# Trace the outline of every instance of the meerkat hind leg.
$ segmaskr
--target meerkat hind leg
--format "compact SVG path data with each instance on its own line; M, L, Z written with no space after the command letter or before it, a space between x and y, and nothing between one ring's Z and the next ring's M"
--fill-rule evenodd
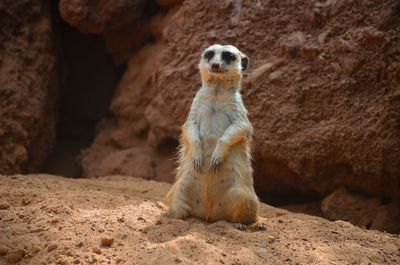
M191 216L191 208L188 202L187 201L188 196L186 183L181 179L176 182L173 186L170 192L168 193L167 197L169 197L170 205L169 209L167 212L167 216L171 218L182 219L186 219L190 214Z

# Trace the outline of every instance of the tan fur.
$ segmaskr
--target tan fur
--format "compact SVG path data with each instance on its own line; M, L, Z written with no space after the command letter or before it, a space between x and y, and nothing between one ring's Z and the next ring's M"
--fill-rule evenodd
M207 221L226 220L232 222L249 223L256 222L259 204L258 199L254 191L251 162L250 147L252 128L247 116L247 111L244 107L240 93L240 86L242 75L242 68L247 66L248 58L232 45L223 46L216 44L206 49L203 53L199 65L203 85L194 98L187 120L183 126L180 147L176 181L166 197L169 205L168 215L173 218L183 219L189 216L194 216ZM228 51L236 56L236 60L230 63L222 59L221 54ZM214 57L210 60L204 58L206 51L214 51ZM219 64L221 71L215 72L211 64Z

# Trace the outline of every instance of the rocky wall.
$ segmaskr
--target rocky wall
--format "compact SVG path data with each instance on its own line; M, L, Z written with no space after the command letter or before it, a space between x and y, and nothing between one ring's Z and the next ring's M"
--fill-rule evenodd
M55 124L57 113L56 107L58 83L56 39L52 23L51 5L49 1L35 1L23 0L17 1L5 0L0 2L0 133L0 174L7 174L38 171L41 167L49 154L55 138Z
M400 86L400 57L400 7L397 1L343 0L298 2L294 1L226 1L186 1L168 7L150 20L142 18L125 23L143 23L147 27L144 35L152 37L139 50L126 55L127 69L112 101L111 108L118 122L107 122L91 149L86 150L82 160L87 177L114 173L140 175L142 165L148 165L152 176L158 176L155 170L163 160L169 169L174 167L171 158L174 154L180 126L184 122L193 97L200 85L200 77L197 66L201 50L214 43L233 44L250 57L250 67L244 77L242 93L255 130L253 148L256 187L261 197L282 196L293 194L323 196L342 186L368 195L390 197L398 192L400 180ZM163 179L173 180L173 172L162 168L156 171L164 174ZM118 30L111 23L112 15L103 15L110 19L101 23L109 29ZM67 11L62 17L67 21L76 21L69 17ZM84 31L87 27L69 22ZM88 22L93 15L85 12ZM137 167L138 161L149 161ZM115 168L119 162L127 166ZM118 163L111 158L119 156ZM137 157L143 155L151 158L147 159ZM60 8L63 14L63 6L61 1Z

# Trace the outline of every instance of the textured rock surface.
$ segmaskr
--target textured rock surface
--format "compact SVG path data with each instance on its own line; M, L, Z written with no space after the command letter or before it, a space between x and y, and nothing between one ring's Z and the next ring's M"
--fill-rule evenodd
M255 128L254 147L256 182L259 191L269 193L314 192L324 195L342 185L374 195L387 196L398 192L400 171L400 145L399 126L400 118L399 83L400 65L399 61L400 33L399 6L394 0L383 4L379 1L338 1L322 3L315 1L293 5L293 1L258 2L250 1L184 2L178 13L162 32L168 46L158 72L157 85L168 114L178 125L184 122L193 96L200 84L200 78L196 68L200 52L211 43L230 43L236 45L250 57L250 70L244 80L243 90L244 100ZM388 14L390 23L382 23L381 14Z
M111 138L116 151L135 147L138 137L152 147L154 154L158 154L161 146L174 146L179 135L179 129L185 119L193 97L200 85L200 76L197 68L200 52L212 43L232 44L244 51L250 58L250 67L245 76L242 91L255 130L254 141L254 162L256 187L261 197L271 200L277 193L281 196L296 194L305 195L326 195L342 186L374 196L389 197L397 193L400 186L400 112L399 60L400 34L399 4L394 0L385 2L364 0L347 1L339 0L323 2L317 1L301 2L294 5L292 1L225 1L186 1L170 10L167 14L161 13L148 23L149 31L157 42L147 45L131 57L124 77L119 86L111 107L117 119ZM99 159L85 164L98 164ZM98 143L95 152L102 148Z
M109 121L100 132L91 148L85 151L82 157L83 176L92 177L113 174L123 174L143 177L147 179L154 179L168 181L173 179L175 166L173 157L176 157L176 135L179 135L180 127L167 115L165 106L155 84L156 75L165 45L162 41L162 28L175 12L171 11L169 15L157 15L150 24L150 31L159 41L155 44L146 45L129 59L126 70L117 88L110 107L117 119L117 125ZM146 163L136 163L142 159L146 159ZM146 171L149 175L145 177ZM114 165L124 165L119 167Z
M133 22L136 22L142 15L145 2L144 0L122 0L110 1L102 0L98 1L82 0L61 0L59 4L59 8L62 18L71 25L86 33L94 33L96 34L119 30Z
M55 107L57 90L58 86L56 68L55 39L51 22L50 5L48 1L22 1L5 0L0 3L0 126L0 173L7 174L21 172L33 172L39 170L46 158L53 144L55 136L55 121L57 113Z
M72 26L84 33L103 34L108 52L113 55L114 61L118 64L125 62L128 58L132 51L139 47L148 36L148 26L143 16L146 0L120 0L112 1L102 0L98 1L84 0L61 0L59 4L60 13L63 19Z
M337 190L325 198L323 200L321 204L321 210L325 217L331 220L344 220L358 226L385 231L393 233L400 233L400 211L398 203L385 204L383 201L375 198L366 198L362 196L350 193L346 189L342 188Z

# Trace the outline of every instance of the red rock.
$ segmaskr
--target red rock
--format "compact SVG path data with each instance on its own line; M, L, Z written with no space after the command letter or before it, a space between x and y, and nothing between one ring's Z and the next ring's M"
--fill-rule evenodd
M52 251L56 249L57 249L58 245L54 243L53 243L49 245L47 249L50 253Z
M9 249L5 246L0 246L0 256L3 256L7 254L8 250Z
M86 33L103 33L118 30L126 26L139 19L142 15L145 1L141 0L129 1L131 0L117 0L112 2L103 0L99 1L81 0L60 0L59 7L60 13L63 19L71 25Z
M167 172L164 179L173 180L172 170L158 170L157 165L168 159L160 149L174 152L180 126L184 123L194 95L201 85L197 66L202 49L213 43L233 44L250 57L250 67L244 75L242 93L254 130L254 151L255 185L261 197L288 196L294 193L326 195L342 186L350 187L372 196L390 197L397 193L400 186L400 153L398 127L400 103L396 98L399 68L393 54L398 54L399 40L399 23L386 23L381 28L377 15L385 12L395 5L393 1L384 5L376 5L374 12L367 7L340 0L323 3L316 1L293 4L289 1L279 1L274 6L261 2L257 6L250 1L184 2L164 15L160 15L153 19L149 27L156 40L156 44L146 45L130 58L126 71L110 106L119 123L100 133L82 161L85 175L95 176L101 161L109 155L118 157L120 151L140 146L141 150L150 150L151 157L162 154L162 159L154 160L157 176L162 172ZM135 157L119 156L123 163L135 162ZM281 73L272 86L268 78L273 73ZM396 16L391 13L391 20L397 20Z
M13 0L4 0L0 6L1 19L0 26L3 32L0 36L0 85L1 89L0 98L0 174L12 174L24 172L38 171L44 163L52 147L55 138L56 102L58 86L58 76L56 65L55 35L52 26L51 3L47 1Z
M101 244L104 246L111 246L113 244L114 240L114 238L110 237L104 237L102 238L101 239Z
M0 201L0 210L2 210L9 209L11 205L7 202L4 201Z
M321 209L325 217L331 220L342 220L347 221L357 226L370 227L374 219L377 214L381 201L378 199L368 199L359 195L349 193L346 189L342 188L342 189L337 190L328 196L324 198L321 205Z
M7 252L6 258L7 262L13 264L19 262L25 254L25 251L22 249L14 249L16 250L11 250Z
M92 250L93 252L97 254L101 254L101 249L97 247L93 247Z

